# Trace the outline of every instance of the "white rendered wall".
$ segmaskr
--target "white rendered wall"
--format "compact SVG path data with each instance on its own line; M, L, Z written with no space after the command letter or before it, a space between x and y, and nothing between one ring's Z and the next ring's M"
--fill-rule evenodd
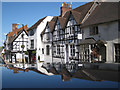
M32 48L31 47L31 40L34 40L34 48L32 49L36 49L37 47L37 33L36 29L37 28L33 29L34 33L35 34L31 36L30 34L30 30L28 33L29 35L28 44L29 42L28 49Z
M110 22L102 24L100 24L98 25L99 33L98 35L94 35L90 36L89 31L90 31L89 27L85 27L81 29L84 31L83 38L83 39L87 38L92 37L96 40L100 40L98 39L105 40L107 42L106 53L106 59L108 60L105 60L109 63L110 62L111 63L115 61L114 52L114 44L116 43L120 43L119 38L120 40L120 37L117 36L120 35L120 31L118 31L118 22L116 21L112 22Z
M51 21L53 17L52 16L48 16L39 24L41 25L38 25L37 29L36 27L37 37L37 47L36 58L38 62L38 56L40 56L40 61L42 61L53 60L50 58L52 58L50 54L50 57L49 55L47 59L46 52L45 53L46 49L45 47L47 46L41 41L41 36L40 35L41 33L44 29L48 21ZM42 48L44 48L44 54L42 54ZM51 51L50 49L50 53L51 55Z

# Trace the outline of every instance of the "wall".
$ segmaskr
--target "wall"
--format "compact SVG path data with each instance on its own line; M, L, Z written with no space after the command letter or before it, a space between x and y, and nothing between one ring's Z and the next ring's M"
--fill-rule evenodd
M25 46L23 50L23 51L27 51L28 45L28 37L25 32L24 30L15 40L13 43L13 51L22 51L21 45L24 45ZM24 34L24 39L22 39L22 34ZM17 48L16 50L16 46L17 44ZM21 42L24 41L23 43Z
M37 47L37 33L36 29L37 28L33 29L34 33L35 34L31 36L30 34L30 30L28 33L29 35L28 44L29 42L28 49L31 49L31 40L35 39L34 40L34 49L38 48Z
M120 43L120 41L118 41L118 34L120 34L120 32L118 32L118 22L116 21L112 22L110 22L102 24L99 24L98 26L99 34L98 35L94 35L90 36L89 31L89 27L85 27L81 29L84 31L83 38L83 39L91 37L93 37L96 41L100 39L103 40L105 40L107 42L106 53L107 62L109 62L107 63L111 62L109 63L114 62L114 43ZM120 37L119 38L120 40Z
M43 61L47 60L51 60L52 57L50 57L50 59L46 57L48 56L45 56L46 52L45 53L46 49L45 47L47 46L41 41L41 36L40 35L41 33L44 29L47 23L47 21L52 21L50 20L54 17L50 16L47 16L40 24L37 28L36 30L37 34L37 47L36 58L38 62L38 56L40 56L40 60ZM42 54L42 48L44 48L44 54ZM51 55L51 50L50 53Z

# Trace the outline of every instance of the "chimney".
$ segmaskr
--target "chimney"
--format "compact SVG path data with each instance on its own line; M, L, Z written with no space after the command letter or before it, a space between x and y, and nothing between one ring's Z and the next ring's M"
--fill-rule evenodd
M61 17L68 11L72 10L71 5L68 4L64 2L62 5L61 10L61 16L60 14Z
M12 32L15 32L17 29L17 25L19 24L12 24Z

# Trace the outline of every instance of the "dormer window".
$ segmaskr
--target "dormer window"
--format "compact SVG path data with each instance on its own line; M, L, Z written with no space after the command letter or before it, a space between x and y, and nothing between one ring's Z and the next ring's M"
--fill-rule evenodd
M71 13L67 26L71 26L76 24L76 22L72 14Z
M30 32L30 36L34 35L34 31L32 29Z

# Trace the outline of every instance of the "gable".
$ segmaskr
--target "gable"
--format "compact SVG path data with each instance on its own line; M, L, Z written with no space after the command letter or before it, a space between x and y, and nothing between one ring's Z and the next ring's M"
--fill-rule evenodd
M76 23L76 22L72 14L70 14L70 15L67 22L67 27L70 26L77 24Z
M50 29L48 23L45 28L45 33L51 32L50 31Z
M13 42L16 41L22 41L22 34L24 34L24 39L28 38L28 33L27 35L26 31L22 30L17 36L16 38L15 36L15 40L14 38Z
M60 23L58 18L55 25L55 30L57 30L61 29Z

